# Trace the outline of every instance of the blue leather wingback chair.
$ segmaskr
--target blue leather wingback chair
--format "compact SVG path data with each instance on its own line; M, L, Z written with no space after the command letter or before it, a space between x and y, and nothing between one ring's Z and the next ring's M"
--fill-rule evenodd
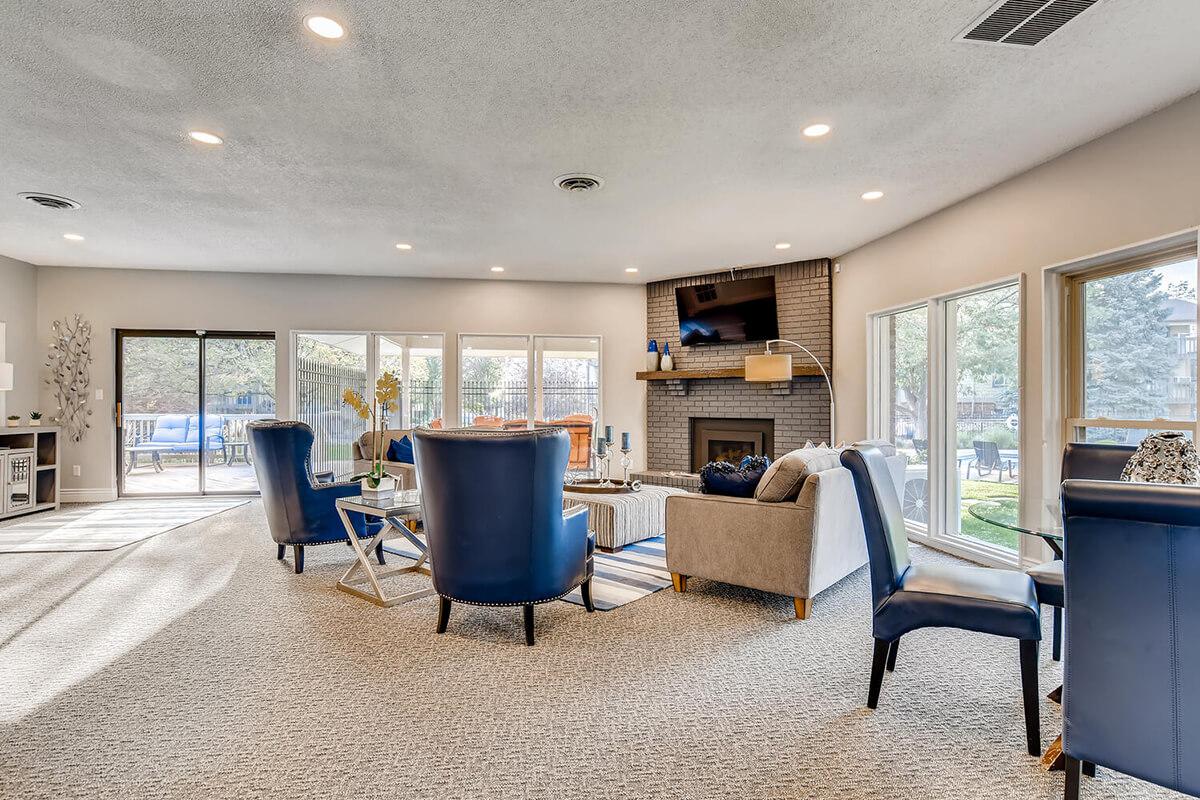
M877 447L859 446L842 451L841 462L852 474L865 529L872 589L874 652L867 706L876 709L885 669L894 671L900 637L913 630L929 627L949 627L1018 639L1028 753L1037 757L1041 752L1037 661L1041 636L1040 609L1032 580L1021 572L954 565L912 565L909 559L904 517L886 461Z
M277 558L283 560L288 544L294 548L295 573L303 572L305 546L348 541L348 536L335 507L335 500L360 494L359 483L332 483L332 473L316 476L311 469L310 455L314 437L312 429L304 422L292 421L262 420L248 423L246 427L257 478L271 534L277 545ZM368 523L361 514L351 512L349 516L359 538L369 538L380 530L381 523ZM382 542L376 547L376 555L381 565L384 561Z
M437 632L446 631L452 601L487 606L523 606L526 644L534 645L533 606L557 599L579 586L588 612L594 611L591 597L594 539L588 528L587 509L579 505L564 512L562 480L568 464L570 440L565 429L503 431L419 429L414 433L417 476L421 491L423 516L430 549L433 586L441 598Z
M1137 446L1082 443L1069 443L1064 450L1060 480L1077 479L1118 481L1130 457L1136 452ZM1063 608L1065 604L1064 575L1061 547L1052 542L1055 553L1054 559L1031 568L1027 572L1034 581L1039 603L1053 607L1053 631L1052 658L1057 662L1061 657Z
M1063 750L1066 756L1066 798L1073 800L1079 796L1081 762L1101 765L1194 796L1200 796L1200 649L1200 515L1200 487L1077 480L1067 480L1062 488L1065 541L1066 607L1067 632L1065 662Z

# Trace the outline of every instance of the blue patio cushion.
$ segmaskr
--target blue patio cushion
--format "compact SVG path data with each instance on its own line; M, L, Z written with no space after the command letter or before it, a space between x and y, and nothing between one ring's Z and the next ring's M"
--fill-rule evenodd
M188 417L184 415L160 415L155 421L155 426L149 443L166 445L183 443L187 439L188 429Z
M210 449L222 447L224 443L223 437L224 417L219 415L207 415L205 419L205 434L206 447ZM194 445L199 443L199 437L200 419L199 415L190 415L188 419L186 442Z

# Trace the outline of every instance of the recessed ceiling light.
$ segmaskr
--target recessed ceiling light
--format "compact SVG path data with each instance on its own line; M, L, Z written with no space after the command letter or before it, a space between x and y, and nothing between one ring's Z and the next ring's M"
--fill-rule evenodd
M860 196L864 200L871 201L881 199L884 195L883 191L873 190L864 193Z
M496 273L501 273L505 271L504 267L500 266L492 266L490 269L491 272Z
M344 27L335 20L328 17L317 15L313 15L305 18L304 23L307 28L313 33L322 38L329 39L340 39L344 37L345 33Z
M219 145L223 143L223 139L221 137L209 132L197 130L189 131L189 137L195 141L205 144L212 145Z
M790 248L791 244L787 242L779 242L775 244L775 249L780 250L785 250Z
M819 123L815 124L811 124L803 129L803 135L810 138L816 138L824 136L831 132L831 126L823 123Z
M623 270L627 273L636 273L640 270L636 267L628 267Z
M83 241L85 237L81 235L74 233L63 233L63 238L70 241Z
M396 249L404 251L409 251L413 249L413 246L410 244L401 242L395 245Z

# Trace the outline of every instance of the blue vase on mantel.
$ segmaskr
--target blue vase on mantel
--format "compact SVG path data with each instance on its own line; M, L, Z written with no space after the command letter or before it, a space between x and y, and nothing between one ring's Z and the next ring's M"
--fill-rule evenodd
M660 358L657 341L651 338L648 343L646 357L646 370L652 372L659 370Z
M665 371L670 371L674 369L674 360L669 348L669 342L665 342L664 344L660 362L660 370Z

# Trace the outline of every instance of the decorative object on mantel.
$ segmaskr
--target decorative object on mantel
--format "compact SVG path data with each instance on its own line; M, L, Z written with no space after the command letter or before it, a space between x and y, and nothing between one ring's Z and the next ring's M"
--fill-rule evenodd
M662 356L660 362L660 371L673 371L674 367L674 359L670 352L669 346L669 342L665 342L663 347Z
M90 425L87 419L93 412L87 405L92 357L90 350L92 331L90 323L75 315L73 320L55 320L52 324L53 339L46 364L52 376L44 381L54 387L58 414L55 421L62 426L68 438L74 442L80 442Z
M648 343L646 357L646 365L647 371L652 372L659 370L660 358L656 339L650 339Z
M766 353L761 355L746 355L745 360L745 381L750 382L773 382L790 381L793 374L791 354L777 354L772 352L771 347L775 344L790 344L808 355L816 364L827 385L830 399L830 439L833 440L836 430L836 409L832 384L826 369L817 357L805 347L793 341L782 339L771 339L766 344Z
M377 381L374 395L370 403L360 393L348 388L343 392L343 403L353 408L361 419L370 422L372 454L370 471L350 478L360 481L362 497L369 500L387 500L394 496L396 488L396 478L385 472L383 465L384 457L383 443L388 414L396 407L399 394L399 381L392 372L385 372Z
M7 427L14 428L18 427L21 418L16 415L9 415L7 418Z
M30 411L29 416L30 418L29 427L38 427L42 425L41 421L44 415L39 411Z

